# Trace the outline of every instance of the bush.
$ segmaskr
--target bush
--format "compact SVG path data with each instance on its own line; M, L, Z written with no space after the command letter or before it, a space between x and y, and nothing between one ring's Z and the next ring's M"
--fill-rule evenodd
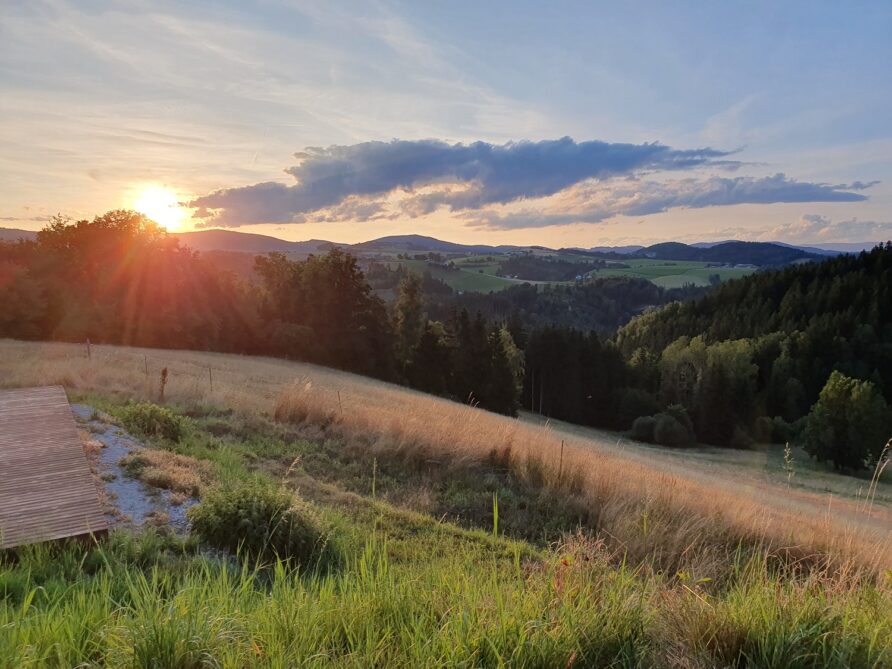
M820 461L830 462L838 470L850 469L857 470L874 464L882 451L891 432L892 414L879 390L873 383L848 377L837 371L833 371L808 415L802 436L803 446L810 455Z
M650 443L654 443L655 418L652 416L640 416L633 421L629 435L632 439L643 442Z
M759 416L754 423L754 437L757 442L762 443L784 443L788 440L783 440L780 442L774 442L775 432L775 420L767 416Z
M129 431L140 433L146 436L155 437L160 437L176 442L182 438L185 426L182 418L167 408L150 403L129 404L122 410L120 417L124 425Z
M265 559L277 558L292 561L303 566L329 567L339 560L339 554L321 520L311 507L288 491L258 482L250 482L211 491L200 504L188 511L193 530L203 541L213 546L233 553L240 551L250 557Z
M686 426L673 416L667 413L662 413L655 416L654 433L654 442L662 446L677 447L683 447L691 444L691 438L690 433Z
M783 444L798 441L799 436L803 429L807 418L803 417L791 423L787 421L781 416L775 416L773 420L773 426L772 439L773 443Z
M660 406L656 399L649 393L643 390L636 388L626 388L621 391L620 396L618 414L618 419L620 426L624 429L628 429L638 417L642 417L651 416L660 411Z
M669 415L684 427L688 435L688 442L692 442L696 441L696 435L691 417L690 417L686 408L679 404L674 404L667 406L663 413Z
M754 442L751 436L739 426L735 426L732 433L731 439L729 444L731 448L740 449L747 449L752 448Z

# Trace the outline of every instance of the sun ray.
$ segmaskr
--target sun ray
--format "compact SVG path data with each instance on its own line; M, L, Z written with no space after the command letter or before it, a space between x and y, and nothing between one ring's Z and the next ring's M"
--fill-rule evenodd
M165 228L169 231L178 231L182 228L188 212L180 205L180 201L175 192L168 188L161 186L148 186L140 191L133 204L134 210L143 214Z

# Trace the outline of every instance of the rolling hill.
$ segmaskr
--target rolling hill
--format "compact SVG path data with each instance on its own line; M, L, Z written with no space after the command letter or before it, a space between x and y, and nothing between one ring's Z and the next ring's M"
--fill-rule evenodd
M200 252L213 251L229 251L259 254L272 252L293 253L312 253L323 252L336 244L325 240L289 241L266 235L214 229L178 233L174 233L180 240L182 244Z
M16 241L20 239L32 240L36 238L36 232L34 231L12 228L0 228L0 241Z
M649 258L661 260L709 262L752 265L761 267L786 265L795 262L825 259L826 254L812 253L799 248L766 242L729 241L706 247L689 245L676 242L667 242L643 248L636 254Z
M492 253L500 253L521 248L516 246L469 245L444 241L431 237L413 234L405 235L388 236L352 245L352 248L360 250L400 250L408 252L429 252L479 254Z

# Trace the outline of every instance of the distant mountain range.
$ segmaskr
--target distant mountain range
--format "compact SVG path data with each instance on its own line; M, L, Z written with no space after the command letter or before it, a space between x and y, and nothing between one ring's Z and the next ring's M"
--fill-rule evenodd
M322 253L336 246L360 252L449 253L477 254L500 253L529 249L552 250L542 246L486 245L471 245L455 243L415 234L387 236L355 244L341 244L325 240L289 241L266 235L226 230L213 229L179 233L174 233L184 244L199 252L216 251L242 252L256 254L275 252L299 254ZM763 266L777 266L799 261L814 260L843 253L854 253L874 247L875 243L836 243L806 246L799 246L778 242L749 242L729 240L720 242L703 242L691 244L668 242L653 245L597 246L582 250L588 253L620 254L624 256L672 261L694 261ZM0 241L36 238L36 232L11 228L0 228Z
M387 236L373 240L352 245L352 248L371 251L400 250L409 252L467 253L471 254L492 253L502 253L523 248L533 248L508 245L495 246L487 245L467 245L443 241L430 237L412 234L408 235Z
M32 231L13 228L6 228L0 227L0 241L16 241L20 239L24 239L29 240L36 239L36 232Z
M741 265L768 266L786 265L796 261L817 260L825 258L827 254L817 254L794 247L765 242L729 241L706 247L690 245L674 242L666 242L646 247L635 253L636 256L671 261L694 261Z
M289 241L265 235L224 230L212 229L178 233L173 233L185 245L199 252L214 251L232 251L259 254L272 252L291 253L315 253L324 252L334 246L346 246L323 240Z

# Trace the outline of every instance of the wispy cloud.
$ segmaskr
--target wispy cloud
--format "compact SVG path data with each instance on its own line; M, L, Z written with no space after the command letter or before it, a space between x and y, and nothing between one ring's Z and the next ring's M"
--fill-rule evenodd
M892 221L860 220L856 218L844 220L834 220L826 216L814 214L806 214L793 222L761 229L756 234L757 239L767 241L785 241L793 243L826 243L855 241L860 242L877 242L892 239Z
M579 223L598 223L618 215L642 216L660 213L677 208L699 208L745 204L801 203L810 202L850 202L866 200L865 195L847 190L855 187L850 185L834 185L796 181L780 173L772 176L761 178L748 177L695 179L660 181L624 180L619 182L597 183L582 187L571 193L555 207L548 209L526 208L520 211L502 212L492 210L468 213L465 217L471 226L498 229L536 228ZM857 184L864 188L870 184Z

